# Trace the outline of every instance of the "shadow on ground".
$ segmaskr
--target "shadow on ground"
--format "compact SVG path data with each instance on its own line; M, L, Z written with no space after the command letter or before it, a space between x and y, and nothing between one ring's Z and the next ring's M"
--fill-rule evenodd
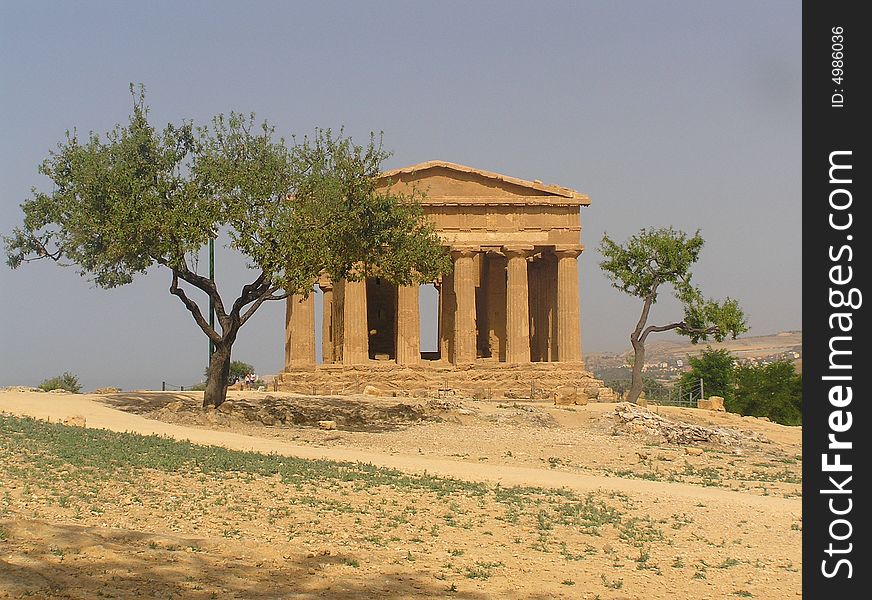
M64 598L131 597L170 598L322 598L349 599L370 598L393 599L447 597L474 600L488 598L486 594L472 590L450 590L450 585L429 575L404 571L381 573L366 568L364 552L355 553L277 557L266 548L261 556L257 549L234 541L225 546L196 539L28 520L0 523L6 539L0 539L0 591L14 597Z
M99 401L118 410L171 422L197 424L222 424L230 418L241 419L253 425L318 427L319 421L335 421L340 429L348 431L371 432L391 431L436 418L434 413L424 403L360 397L299 396L259 393L229 394L227 402L219 412L202 408L202 396L195 393L173 392L128 392L98 396ZM209 412L214 413L214 419L207 417Z

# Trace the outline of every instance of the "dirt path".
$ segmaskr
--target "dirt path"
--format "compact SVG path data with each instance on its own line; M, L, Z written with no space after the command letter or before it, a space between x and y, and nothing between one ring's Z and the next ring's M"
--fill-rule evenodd
M801 514L801 499L758 495L673 482L664 482L570 473L552 470L432 458L423 455L377 452L348 448L303 446L285 441L230 432L201 429L156 421L105 406L98 401L98 397L87 395L63 395L58 397L42 393L18 392L0 392L0 412L49 420L56 422L74 416L84 416L88 427L150 435L160 435L204 445L215 445L233 449L306 458L368 463L412 473L422 472L471 481L552 488L565 488L581 492L604 489L642 496L709 501L719 504L738 504L772 512Z

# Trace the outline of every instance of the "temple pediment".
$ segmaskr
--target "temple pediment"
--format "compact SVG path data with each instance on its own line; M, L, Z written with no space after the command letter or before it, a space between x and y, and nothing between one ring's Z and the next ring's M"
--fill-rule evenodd
M422 204L426 206L451 205L546 205L575 206L590 205L590 199L585 195L565 187L546 184L536 180L530 181L444 161L429 161L388 171L380 175L379 179L392 190L407 191L413 187L427 194Z

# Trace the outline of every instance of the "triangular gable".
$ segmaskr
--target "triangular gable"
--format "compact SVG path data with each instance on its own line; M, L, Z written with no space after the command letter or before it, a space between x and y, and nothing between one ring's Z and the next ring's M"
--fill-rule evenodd
M413 187L424 192L426 196L425 204L536 204L587 205L591 203L587 196L570 189L537 181L529 181L444 161L429 161L423 163L385 172L378 176L380 180L391 185L392 189L399 191Z

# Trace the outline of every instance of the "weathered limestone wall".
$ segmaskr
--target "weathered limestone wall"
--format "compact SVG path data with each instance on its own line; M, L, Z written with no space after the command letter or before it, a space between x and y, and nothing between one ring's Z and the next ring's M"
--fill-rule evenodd
M438 362L423 361L416 365L399 365L388 362L371 361L368 365L345 366L341 365L326 365L305 369L295 369L278 375L278 390L309 394L337 395L362 393L367 386L374 386L389 395L406 396L436 396L447 391L470 397L493 398L530 398L532 392L534 399L550 399L559 387L573 387L591 401L615 401L614 392L582 368L580 364L550 363L529 363L521 366L491 361L479 361L474 364L454 366Z

